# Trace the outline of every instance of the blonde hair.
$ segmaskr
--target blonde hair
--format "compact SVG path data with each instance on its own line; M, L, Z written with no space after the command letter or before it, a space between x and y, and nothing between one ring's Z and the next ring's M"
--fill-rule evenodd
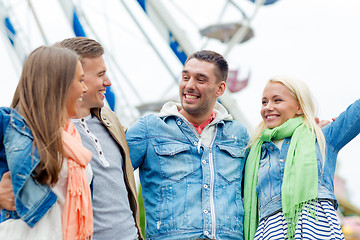
M77 54L69 49L54 47L41 46L33 51L27 58L24 64L20 79L12 101L11 107L16 108L24 118L32 133L33 137L33 145L37 148L40 158L40 162L35 170L35 179L40 183L52 184L57 182L59 174L65 154L63 149L62 136L62 128L66 120L69 118L66 111L66 104L71 86L75 76L77 63L79 58Z
M301 80L285 76L274 76L268 80L267 85L271 83L280 83L284 85L291 93L299 104L303 112L304 124L308 126L316 136L320 149L324 160L325 152L325 138L321 129L316 123L315 118L317 115L317 111L313 96L306 84ZM262 121L255 129L249 142L248 147L252 145L257 140L258 140L263 130L267 128L264 121Z

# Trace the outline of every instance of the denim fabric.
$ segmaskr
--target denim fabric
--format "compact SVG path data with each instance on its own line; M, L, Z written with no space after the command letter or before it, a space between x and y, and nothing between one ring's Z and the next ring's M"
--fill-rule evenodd
M316 148L318 171L318 198L323 199L329 199L334 200L336 209L338 204L334 194L334 177L337 157L339 150L358 135L360 131L360 100L358 100L351 105L341 114L337 118L334 122L323 127L322 130L326 140L325 159L325 165L323 165L322 155L317 143ZM281 195L281 189L286 157L291 138L286 138L283 143L281 150L276 147L273 142L263 144L262 149L262 153L259 167L257 189L259 204L260 219L267 217L282 208Z
M242 198L242 178L246 155L245 148L249 139L245 127L236 121L227 121L222 120L216 123L216 132L209 148L200 143L198 133L190 128L188 122L177 116L168 116L162 117L150 115L142 118L126 132L132 162L135 169L139 168L140 179L142 187L142 191L146 213L146 239L194 239L202 237L221 239L243 239L243 216L244 212Z
M4 173L10 170L15 199L16 211L1 210L0 215L0 223L9 219L14 219L21 218L31 227L35 225L41 218L52 206L56 202L57 198L47 185L41 185L32 178L32 174L39 162L39 157L36 150L33 146L33 137L23 118L13 109L1 107L0 112L0 179Z

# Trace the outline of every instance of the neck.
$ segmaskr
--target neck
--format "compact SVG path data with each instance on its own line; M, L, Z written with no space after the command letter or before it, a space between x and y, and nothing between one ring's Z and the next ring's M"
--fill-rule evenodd
M208 112L210 113L199 115L194 115L190 114L183 109L182 109L179 111L189 122L198 126L200 125L210 117L212 113L212 111Z
M79 107L78 110L78 114L74 117L72 118L77 119L79 119L85 117L89 115L91 111L90 112L90 108L83 107Z

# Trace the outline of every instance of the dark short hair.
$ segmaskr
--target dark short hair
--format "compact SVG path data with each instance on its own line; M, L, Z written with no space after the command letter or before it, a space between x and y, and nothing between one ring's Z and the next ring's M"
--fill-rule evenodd
M93 58L102 56L104 54L104 50L100 43L92 39L91 39L84 37L75 37L71 38L68 38L54 44L54 46L66 48L76 52L80 57L80 61L81 60L85 58Z
M209 50L201 50L194 53L188 57L185 63L185 64L190 60L194 58L200 60L200 61L204 61L215 64L217 71L216 69L215 75L217 76L217 80L220 81L224 81L226 82L228 74L228 64L224 57L220 54L216 52Z

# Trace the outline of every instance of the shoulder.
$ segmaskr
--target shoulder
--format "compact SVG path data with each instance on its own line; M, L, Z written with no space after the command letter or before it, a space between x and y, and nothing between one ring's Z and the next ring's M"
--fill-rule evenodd
M104 106L103 108L94 110L93 113L97 116L100 121L106 122L110 122L115 125L120 126L123 128L122 124L121 124L119 119L115 113L110 109L109 108Z
M151 114L144 116L139 119L128 128L125 135L129 136L133 134L146 134L144 135L150 134L155 132L159 132L163 131L163 129L167 127L167 125L164 120L164 117L161 117L155 114Z
M100 109L94 110L96 113L96 111L100 113L98 114L103 117L114 118L118 119L117 118L117 115L110 109L107 107L105 106Z
M234 129L239 131L243 131L247 132L247 130L245 126L243 124L236 120L232 120L230 121L224 121L224 125L228 128L234 128Z

